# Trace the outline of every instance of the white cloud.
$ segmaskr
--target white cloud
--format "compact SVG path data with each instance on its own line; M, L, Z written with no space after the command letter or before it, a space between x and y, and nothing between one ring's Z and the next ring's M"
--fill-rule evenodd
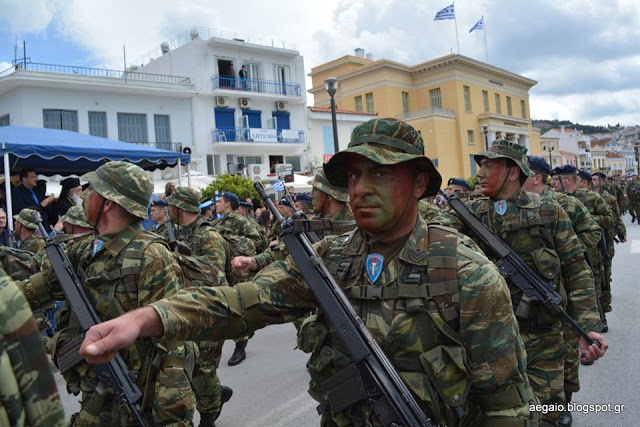
M54 1L50 0L31 0L27 1L21 0L0 0L0 10L2 13L0 16L0 24L7 27L10 33L15 34L23 34L44 32L51 20L56 10Z

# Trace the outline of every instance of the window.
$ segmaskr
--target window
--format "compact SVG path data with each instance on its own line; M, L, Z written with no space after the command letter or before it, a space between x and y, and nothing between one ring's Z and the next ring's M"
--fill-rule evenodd
M155 132L156 148L168 150L173 150L171 142L171 137L169 115L154 115L154 124Z
M408 115L409 111L409 93L407 92L402 92L402 100L403 112L405 116Z
M236 163L243 164L246 166L250 164L262 164L262 156L245 156L239 155L237 156L236 157Z
M482 92L483 102L483 106L484 112L489 112L490 110L489 106L488 91L483 90Z
M11 125L10 124L10 114L9 116L8 114L1 117L0 118L0 127L7 126Z
M355 110L361 112L363 111L362 96L359 96L355 97Z
M301 171L301 167L300 156L285 156L285 163L291 164L294 172L299 172Z
M91 110L88 114L89 128L89 134L95 136L107 138L107 133L106 112L91 112Z
M334 146L333 129L331 125L322 125L323 137L323 154L334 154L335 150L334 151Z
M470 88L467 86L463 86L464 103L466 112L471 112L471 105Z
M500 95L496 93L494 96L495 98L496 109L496 113L501 114L501 108L500 99Z
M467 136L468 142L470 145L474 145L475 144L474 135L474 131L472 130L468 130L467 132Z
M369 93L364 96L366 96L367 108L367 112L372 113L376 112L374 111L373 94L371 93Z
M524 100L521 100L520 102L521 110L521 114L522 118L526 119L527 117L526 108L526 104Z
M442 109L441 92L440 88L436 88L429 91L430 95L431 107L433 109Z
M118 127L118 138L120 141L133 142L147 142L149 141L147 133L147 122L145 114L117 113Z
M512 106L511 97L507 96L506 98L507 110L507 114L510 116L514 115L513 114L512 110Z
M43 110L44 128L59 129L78 132L78 124L77 111L63 110L50 110L47 109Z
M470 166L471 176L475 176L477 172L477 164L474 157L474 154L470 154L469 156Z

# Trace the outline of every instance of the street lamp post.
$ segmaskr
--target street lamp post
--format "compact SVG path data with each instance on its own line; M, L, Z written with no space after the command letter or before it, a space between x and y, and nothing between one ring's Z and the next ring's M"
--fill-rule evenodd
M485 150L487 151L489 150L488 133L488 124L487 126L486 124L482 126L484 136L485 144Z
M338 80L334 77L330 77L325 80L325 88L330 96L331 113L332 117L332 122L334 142L334 154L339 151L338 134L337 126L336 107L334 96L338 88Z
M553 169L552 162L552 154L553 148L552 146L548 146L547 149L549 153L549 164Z

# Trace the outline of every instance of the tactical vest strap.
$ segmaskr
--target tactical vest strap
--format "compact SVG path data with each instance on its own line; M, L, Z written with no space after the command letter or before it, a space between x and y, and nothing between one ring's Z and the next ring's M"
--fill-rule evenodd
M451 281L432 284L426 284L420 285L416 282L414 273L410 273L413 277L411 281L405 281L404 284L392 287L378 287L369 285L361 286L354 286L346 290L350 298L371 300L380 299L384 300L388 299L411 298L432 298L438 296L451 294L458 291L458 285L457 281Z
M525 384L518 384L520 385L510 387L504 390L486 395L482 394L477 394L476 396L480 405L483 409L483 411L498 411L522 406L530 402L533 398Z

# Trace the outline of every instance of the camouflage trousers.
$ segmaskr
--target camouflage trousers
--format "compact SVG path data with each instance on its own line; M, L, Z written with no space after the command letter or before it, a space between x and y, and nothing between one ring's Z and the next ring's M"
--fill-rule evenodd
M563 337L564 343L567 348L564 358L564 391L567 392L576 393L580 390L579 374L580 360L579 335L572 327L566 324L563 324Z
M604 313L613 311L611 305L612 299L611 291L612 273L612 265L611 261L607 261L604 266L604 279L601 286L601 297L600 299Z
M521 334L527 354L527 367L526 371L534 393L542 405L561 404L565 402L564 387L564 358L567 348L563 341L561 324L557 324L545 331L521 329ZM542 425L556 426L559 412L549 412L542 415Z
M637 218L640 214L640 201L636 198L632 198L629 202L628 207L629 213L633 216Z
M201 341L198 345L200 352L197 362L196 362L191 383L196 397L196 406L200 414L220 412L221 407L221 396L222 388L220 380L216 372L220 362L222 353L223 342Z

